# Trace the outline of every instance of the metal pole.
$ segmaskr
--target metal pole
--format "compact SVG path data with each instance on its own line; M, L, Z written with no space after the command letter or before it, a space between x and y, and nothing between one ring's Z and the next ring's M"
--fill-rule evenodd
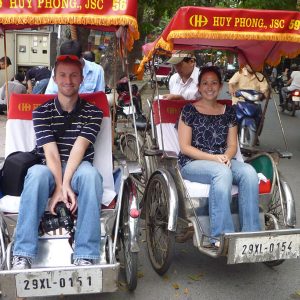
M8 84L8 75L7 66L8 68L7 63L7 57L6 40L6 32L4 29L4 53L5 61L4 59L5 65L5 79L6 85L5 83L6 97L6 101L7 111L8 113L9 105L9 101Z

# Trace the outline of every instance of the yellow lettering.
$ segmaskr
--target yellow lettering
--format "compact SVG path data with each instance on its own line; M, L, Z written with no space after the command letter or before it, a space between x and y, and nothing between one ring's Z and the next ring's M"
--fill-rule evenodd
M62 0L61 7L62 8L68 8L68 0Z
M104 0L88 0L86 4L85 3L85 8L87 9L91 9L96 10L94 9L102 10L103 8L103 4ZM114 1L113 4L113 10L120 10L119 9L119 4L121 3ZM114 8L115 6L115 9Z
M31 2L32 4L32 0L27 0L28 4L28 8L32 8Z
M189 22L192 27L203 27L208 23L208 19L205 16L201 15L194 15L190 17Z
M60 0L53 0L53 7L56 8L60 8ZM56 3L57 3L57 4L56 5Z
M258 27L260 28L264 27L264 21L263 19L253 18L235 18L234 27L245 27L249 28L250 27L254 28Z
M42 8L42 4L44 4L44 0L38 0L38 8Z
M52 3L52 1L50 0L45 0L45 6L43 7L48 8L53 8Z
M10 1L10 8L24 8L25 6L25 0L18 0L18 4L17 1L17 0L14 0Z
M11 0L10 3L10 8L16 8L17 7L16 0Z
M21 103L18 105L18 109L21 111L30 111L31 109L31 105L28 103Z
M219 19L218 17L213 17L213 26L219 26L219 21L218 23Z
M270 28L284 28L284 20L276 19L272 19L271 22Z
M97 8L100 10L104 9L103 8L103 4L104 0L98 0L97 4ZM127 2L126 1L122 4L125 5L125 10L127 7Z
M230 26L231 21L232 17L226 17L226 26Z

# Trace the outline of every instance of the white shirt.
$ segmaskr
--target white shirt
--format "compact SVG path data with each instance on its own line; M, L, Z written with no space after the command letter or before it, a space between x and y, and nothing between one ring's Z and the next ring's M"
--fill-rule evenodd
M288 90L291 91L295 90L296 89L300 89L300 71L293 71L291 74L290 78L292 79L291 85L289 87L288 85Z
M198 79L200 71L198 67L194 67L194 69L189 79L184 83L178 73L173 74L170 79L169 83L169 87L170 93L171 94L181 95L185 100L194 100L202 98L198 90Z

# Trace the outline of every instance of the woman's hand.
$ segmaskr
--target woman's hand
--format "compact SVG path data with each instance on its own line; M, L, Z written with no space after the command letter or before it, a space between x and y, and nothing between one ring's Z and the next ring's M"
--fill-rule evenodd
M229 168L231 164L231 161L229 157L225 154L216 154L218 155L214 155L216 161L223 164L227 165Z

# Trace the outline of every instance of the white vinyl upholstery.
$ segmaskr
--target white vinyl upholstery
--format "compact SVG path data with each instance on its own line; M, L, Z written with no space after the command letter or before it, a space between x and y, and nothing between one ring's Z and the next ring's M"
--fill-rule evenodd
M180 150L178 138L178 133L174 123L162 123L156 125L156 130L159 147L162 151L163 148L166 151L173 151L178 155ZM209 184L205 184L194 182L188 180L184 180L184 183L187 189L187 193L188 193L190 197L208 197L209 193L210 186ZM243 161L243 160L239 147L236 156L237 160ZM237 186L232 186L232 195L237 194L238 190ZM163 139L162 137L163 134Z

